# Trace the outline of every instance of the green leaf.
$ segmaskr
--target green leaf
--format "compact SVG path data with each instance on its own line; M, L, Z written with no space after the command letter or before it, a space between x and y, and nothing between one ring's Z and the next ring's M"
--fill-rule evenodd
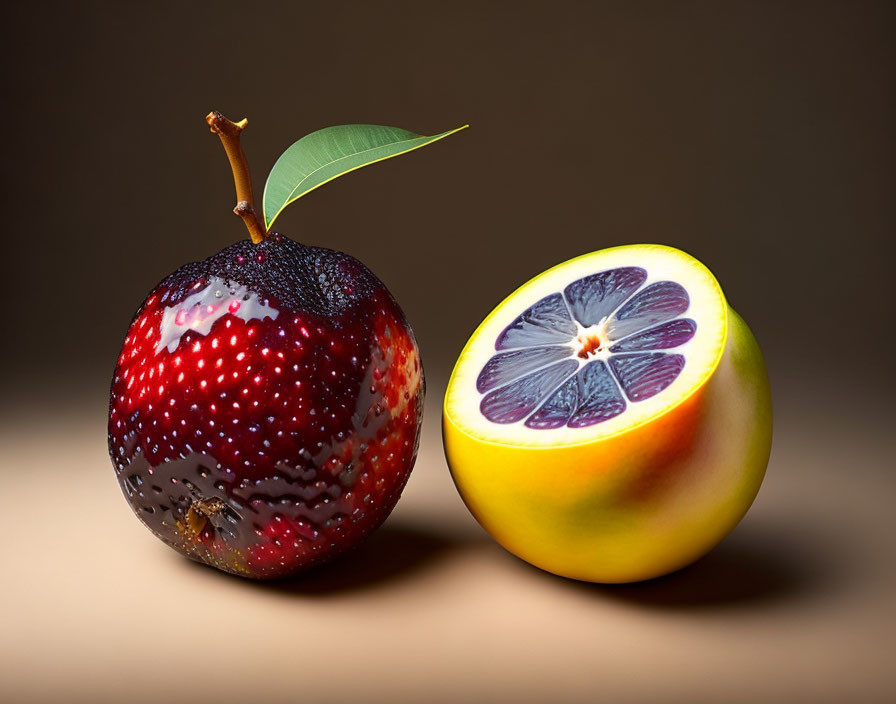
M468 125L433 136L422 136L399 128L373 125L343 125L326 128L312 133L294 143L278 159L268 177L263 194L263 209L266 229L270 227L286 206L307 193L342 175L360 168L419 148L466 128Z

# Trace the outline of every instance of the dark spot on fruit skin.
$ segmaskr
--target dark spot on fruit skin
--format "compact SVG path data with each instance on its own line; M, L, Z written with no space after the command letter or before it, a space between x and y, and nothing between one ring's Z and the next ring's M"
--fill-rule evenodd
M262 578L286 576L326 560L351 547L382 522L394 506L413 466L418 443L424 385L416 342L402 312L383 285L359 261L338 252L306 247L284 237L259 244L238 243L205 261L186 265L159 284L139 309L131 325L113 377L109 422L109 449L122 489L138 516L160 538L188 556L233 573ZM164 310L202 289L212 278L245 287L278 313L275 318L245 320L233 314L222 315L205 335L187 330L173 351L156 350ZM197 517L197 506L219 505L228 509Z

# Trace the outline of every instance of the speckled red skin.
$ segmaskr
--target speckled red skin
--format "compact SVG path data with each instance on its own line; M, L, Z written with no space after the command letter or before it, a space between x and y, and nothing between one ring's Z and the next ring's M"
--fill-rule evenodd
M415 461L422 415L424 380L417 345L406 318L386 288L361 264L347 255L302 246L277 234L259 245L240 243L201 263L188 265L163 281L149 294L132 321L114 373L110 400L109 449L120 485L134 512L160 539L189 557L235 574L262 579L289 576L326 561L352 547L382 523L397 502ZM189 329L172 350L159 346L163 312L209 284L210 274L247 287L280 314L275 318L245 320L229 313L217 319L206 335Z

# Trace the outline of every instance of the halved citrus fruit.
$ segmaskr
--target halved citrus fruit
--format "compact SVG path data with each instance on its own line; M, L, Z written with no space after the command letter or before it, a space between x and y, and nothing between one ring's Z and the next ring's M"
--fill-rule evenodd
M660 245L635 245L602 250L567 261L530 280L498 305L473 334L456 363L444 400L443 429L446 457L460 494L477 520L506 549L540 568L566 577L599 582L638 581L671 572L707 553L739 522L756 496L767 465L771 443L771 398L761 351L745 322L730 308L716 279L703 264L680 250Z

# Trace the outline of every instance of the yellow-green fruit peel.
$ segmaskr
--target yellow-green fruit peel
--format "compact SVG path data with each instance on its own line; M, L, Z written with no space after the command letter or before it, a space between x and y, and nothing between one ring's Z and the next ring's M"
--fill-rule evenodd
M443 429L446 457L459 492L475 518L506 549L530 563L557 575L597 582L628 582L656 577L685 566L708 552L741 520L757 494L769 459L772 430L771 398L764 364L757 342L742 318L728 305L717 282L703 265L681 251L652 244L606 249L563 263L529 282L501 303L474 333L457 362L444 400ZM684 346L650 354L677 354L685 359L681 373L665 389L640 402L626 398L625 410L611 419L585 427L529 428L522 422L492 422L479 411L483 396L476 388L476 377L495 350L495 340L526 307L588 274L633 266L649 273L641 289L657 281L675 281L690 294L687 311L698 332ZM580 364L603 359L609 369L613 355L602 348Z

